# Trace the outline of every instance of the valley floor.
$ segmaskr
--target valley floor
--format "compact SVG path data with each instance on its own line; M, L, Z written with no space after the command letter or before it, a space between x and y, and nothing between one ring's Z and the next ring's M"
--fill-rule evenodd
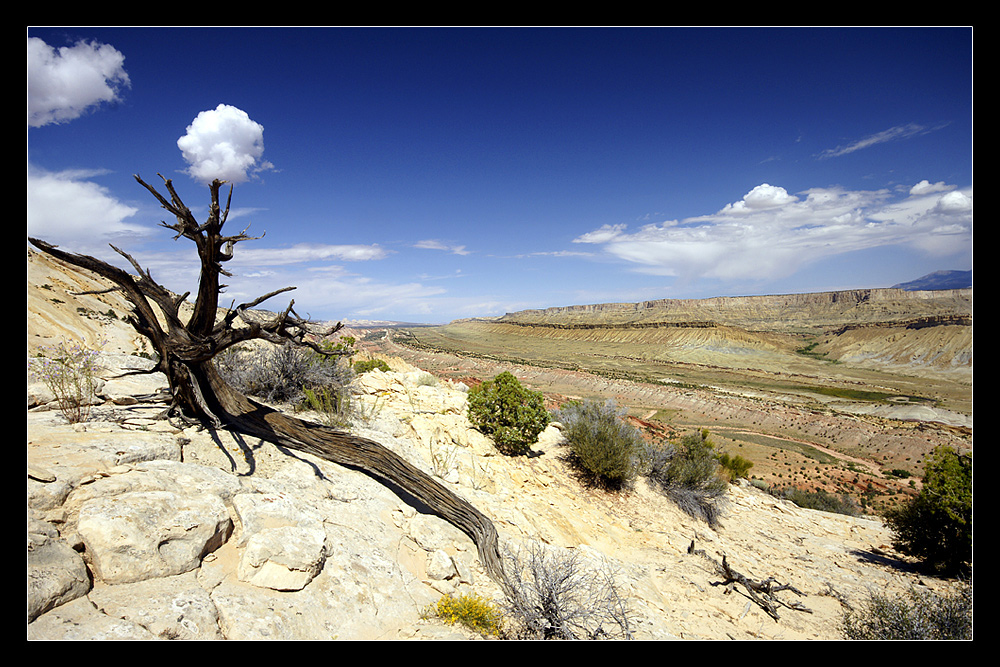
M717 446L755 462L750 476L760 485L778 489L791 486L851 495L872 511L894 504L913 491L922 474L924 458L938 446L946 444L964 452L972 449L971 415L932 407L926 403L853 401L803 392L795 377L771 377L757 389L746 384L747 372L728 384L729 372L705 368L700 384L643 381L557 367L532 360L501 359L494 355L433 348L422 344L413 345L412 337L392 334L368 337L364 346L368 351L396 356L442 377L474 384L508 369L529 386L546 394L552 407L571 398L612 399L645 425L667 435L708 428ZM775 385L787 387L782 391L772 390ZM929 385L917 379L922 388Z

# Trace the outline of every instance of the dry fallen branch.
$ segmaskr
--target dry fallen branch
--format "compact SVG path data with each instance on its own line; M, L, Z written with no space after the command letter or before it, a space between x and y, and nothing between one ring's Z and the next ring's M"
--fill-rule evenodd
M736 584L742 584L747 591L747 595L775 620L780 619L777 610L777 606L783 606L794 610L812 613L809 609L798 603L787 603L776 597L775 593L787 590L801 596L805 594L788 584L778 584L772 576L760 582L751 579L733 570L729 564L724 554L720 570L721 568L728 590L734 590Z
M714 560L703 550L695 549L693 539L687 553L703 556L711 562L723 578L722 584L726 585L726 593L736 590L737 585L741 585L745 590L745 594L775 620L779 620L778 608L783 607L812 614L812 611L797 602L788 603L778 598L775 594L782 591L789 591L804 598L804 593L789 584L780 584L772 577L759 581L754 580L732 569L725 554L723 554L721 563Z

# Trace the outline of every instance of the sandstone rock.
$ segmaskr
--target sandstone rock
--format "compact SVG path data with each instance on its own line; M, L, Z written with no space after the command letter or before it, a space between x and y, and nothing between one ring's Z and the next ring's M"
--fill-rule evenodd
M91 587L86 566L81 555L59 538L58 532L54 526L37 521L30 521L28 538L28 619L29 623L42 614L57 607L87 594Z
M198 582L194 571L184 574L112 586L105 585L96 587L89 596L95 607L109 618L119 618L143 628L156 638L165 639L209 640L223 638L218 626L218 612L208 592Z
M151 640L157 638L142 626L130 621L109 616L100 612L88 598L82 597L61 606L41 616L28 626L27 635L29 640L105 641L110 640Z
M304 527L314 530L322 530L322 518L306 507L301 507L285 494L277 492L267 493L239 493L233 499L234 511L241 528L238 538L239 544L244 545L255 535L266 529L286 527Z
M248 540L237 571L239 579L251 584L280 591L297 591L305 587L321 571L325 558L325 532L319 527L280 526L261 530L252 534Z
M165 376L160 373L153 375L138 375L111 379L105 382L97 393L100 398L118 405L133 405L139 402L138 396L149 395L154 395L167 390L168 384Z
M289 456L267 443L237 442L204 432L140 434L152 452L167 442L184 450L172 460L136 460L123 463L105 447L94 446L95 432L66 430L39 413L31 417L44 426L31 449L46 464L36 471L35 488L53 488L67 478L72 492L31 495L37 502L46 497L46 514L61 519L37 530L51 539L84 545L96 585L77 600L63 604L59 596L29 624L29 638L346 639L470 637L421 618L423 609L443 594L472 590L494 599L498 589L483 573L471 540L445 521L410 507L368 476L305 456ZM722 526L713 529L689 517L641 483L626 499L583 490L566 471L561 455L562 437L556 424L543 433L533 457L471 456L479 445L461 414L406 414L401 401L383 414L406 420L406 434L388 434L366 426L357 429L421 465L430 466L429 432L459 452L458 491L493 519L505 540L541 540L555 549L582 549L586 563L609 563L627 590L637 637L648 639L781 638L835 638L840 603L826 590L852 598L871 586L902 586L899 574L858 556L872 545L889 542L880 523L804 510L751 488L732 487ZM777 624L740 596L720 594L711 563L685 553L692 538L710 554L727 553L736 568L761 578L772 575L805 591L812 614L787 613ZM165 545L186 527L203 537L174 551L173 561L194 565L183 573L148 567L165 559L152 545ZM224 529L212 532L180 511L187 506L200 518L216 517ZM469 462L485 463L479 474L489 484L474 484ZM140 555L123 576L123 551ZM100 433L101 442L117 441L117 433ZM70 444L80 437L87 446Z
M425 608L443 594L472 591L497 600L498 588L482 571L472 540L445 521L417 509L368 476L309 456L285 452L270 444L197 429L177 431L150 424L133 431L118 423L94 421L75 431L49 411L29 414L29 508L49 523L32 523L28 575L36 590L29 603L29 639L444 639L475 637L422 616ZM486 437L470 427L464 413L464 391L443 382L432 386L405 365L357 389L359 399L383 392L380 411L351 429L377 441L430 472L437 452L450 462L440 478L493 519L505 543L539 540L554 549L579 549L588 567L609 566L627 593L636 636L643 639L836 639L841 597L856 599L871 586L890 591L908 583L899 570L864 555L890 540L880 522L808 511L749 487L732 486L722 525L712 528L688 516L641 482L627 495L615 496L582 487L563 462L564 441L557 423L542 433L531 457L500 457ZM692 538L710 555L728 554L734 567L759 578L774 576L806 592L810 614L787 612L777 624L740 595L724 595L710 561L686 553ZM87 581L82 565L89 565L95 584L83 590L59 577ZM129 425L142 423L138 406L127 408Z
M442 581L451 579L459 574L451 557L444 550L436 549L428 556L426 570L428 576L432 579Z
M79 511L78 531L85 545L96 577L110 584L128 583L183 573L197 568L203 556L218 548L228 537L232 530L232 522L224 504L217 496L202 494L181 495L167 491L128 492L119 496L95 498L82 504Z

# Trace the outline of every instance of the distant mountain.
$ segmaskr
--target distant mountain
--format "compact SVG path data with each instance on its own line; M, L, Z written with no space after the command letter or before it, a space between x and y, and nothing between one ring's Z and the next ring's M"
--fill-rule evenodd
M439 325L421 323L397 321L375 320L342 320L342 324L346 327L356 329L371 329L402 328L429 327Z
M892 287L909 291L960 289L972 287L972 271L960 271L948 270L934 272L912 281L895 285Z

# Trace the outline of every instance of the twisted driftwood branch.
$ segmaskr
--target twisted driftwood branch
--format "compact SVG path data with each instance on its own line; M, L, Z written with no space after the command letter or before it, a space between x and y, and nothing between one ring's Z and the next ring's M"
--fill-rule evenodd
M808 613L813 612L799 603L787 603L778 598L775 594L782 591L790 591L796 595L804 597L803 593L789 584L778 584L774 578L770 577L762 581L756 581L732 569L725 554L723 554L721 563L714 560L704 550L696 549L693 540L688 549L688 553L701 556L713 564L717 571L723 578L722 584L726 584L726 593L736 589L736 585L742 585L746 592L746 595L776 621L779 620L778 606Z

